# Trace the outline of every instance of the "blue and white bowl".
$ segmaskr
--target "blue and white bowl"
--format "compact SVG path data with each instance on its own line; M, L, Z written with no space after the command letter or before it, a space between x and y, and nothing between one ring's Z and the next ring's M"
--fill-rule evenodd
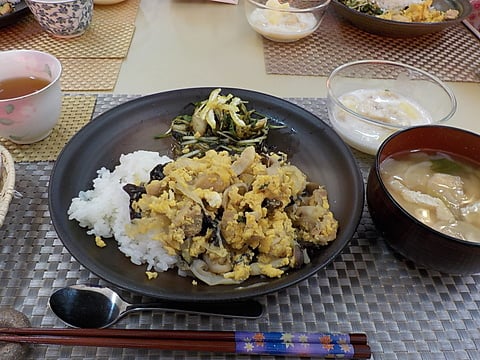
M79 36L83 34L91 24L93 13L94 0L25 0L27 5L42 28L50 34L56 37L69 38Z

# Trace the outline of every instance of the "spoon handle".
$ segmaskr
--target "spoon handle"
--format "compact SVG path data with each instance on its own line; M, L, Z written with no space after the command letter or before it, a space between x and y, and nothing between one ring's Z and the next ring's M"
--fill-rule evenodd
M254 300L230 301L226 303L215 302L211 303L197 302L198 303L188 302L181 302L165 300L153 303L137 304L132 304L126 307L125 313L148 310L155 311L177 312L203 315L218 316L232 318L249 318L253 319L261 317L263 313L263 307L259 302Z

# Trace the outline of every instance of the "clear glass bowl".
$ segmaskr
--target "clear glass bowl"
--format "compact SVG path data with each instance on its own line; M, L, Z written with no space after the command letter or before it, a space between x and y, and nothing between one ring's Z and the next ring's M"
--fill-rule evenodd
M327 98L329 118L334 128L346 143L360 151L374 155L383 141L390 135L399 130L419 125L444 123L452 117L456 111L457 105L454 93L441 80L425 71L402 63L380 60L362 60L341 65L332 72L327 80Z
M245 0L245 13L248 22L254 30L266 38L273 41L280 42L291 42L296 41L310 35L319 28L330 0L292 0L288 1L268 0Z

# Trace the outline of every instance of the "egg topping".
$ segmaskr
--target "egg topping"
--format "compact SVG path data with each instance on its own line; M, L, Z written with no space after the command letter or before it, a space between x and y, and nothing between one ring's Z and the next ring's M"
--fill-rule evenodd
M240 283L251 276L260 275L273 278L282 276L288 269L299 267L309 260L306 248L325 245L336 238L338 223L330 209L326 190L322 186L308 182L307 177L301 170L287 161L286 155L273 153L268 155L259 155L251 146L238 155L231 155L227 152L209 150L201 158L180 158L162 167L161 175L147 183L138 185L145 191L141 196L131 197L132 222L127 226L127 235L133 238L147 237L160 241L168 253L178 255L180 268L210 285Z

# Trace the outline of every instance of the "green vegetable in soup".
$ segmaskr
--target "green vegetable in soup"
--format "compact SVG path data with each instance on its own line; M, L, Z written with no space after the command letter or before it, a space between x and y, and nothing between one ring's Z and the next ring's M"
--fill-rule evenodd
M433 159L431 160L432 166L431 164L431 169L434 173L435 172L453 175L458 174L462 169L463 168L459 163L452 160L448 158L442 157L444 158Z

